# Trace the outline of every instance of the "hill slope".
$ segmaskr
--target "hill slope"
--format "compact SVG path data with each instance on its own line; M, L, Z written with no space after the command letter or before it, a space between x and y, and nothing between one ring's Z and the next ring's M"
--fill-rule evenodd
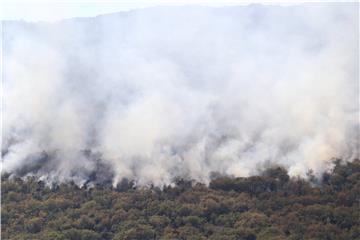
M360 197L360 159L350 163L335 162L335 169L330 173L325 173L320 180L310 177L310 182L299 179L289 178L286 171L280 167L268 169L259 176L244 178L236 178L220 177L215 179L207 186L179 180L175 187L153 188L136 188L131 182L124 180L115 189L110 186L100 185L90 188L80 188L73 184L63 184L52 188L46 187L44 183L31 178L24 181L20 179L10 179L4 175L2 185L2 239L114 239L264 239L360 239L359 201Z

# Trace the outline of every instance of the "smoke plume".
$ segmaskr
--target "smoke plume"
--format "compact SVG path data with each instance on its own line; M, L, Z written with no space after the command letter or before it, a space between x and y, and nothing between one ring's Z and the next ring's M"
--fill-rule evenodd
M96 181L110 180L115 184L123 178L133 179L140 185L153 184L159 186L170 183L180 177L207 183L213 172L236 176L247 176L255 173L259 166L270 163L285 165L290 174L304 176L310 168L318 174L330 167L329 160L335 157L349 160L359 157L359 59L358 4L327 4L323 3L283 7L256 5L218 8L202 7L158 7L87 18L69 19L53 23L12 21L3 21L3 83L2 170L19 176L34 175L51 182L73 181L82 184L92 178Z

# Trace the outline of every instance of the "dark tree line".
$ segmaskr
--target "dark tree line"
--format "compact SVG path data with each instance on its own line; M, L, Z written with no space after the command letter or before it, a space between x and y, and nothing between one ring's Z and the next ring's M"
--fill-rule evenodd
M162 189L154 188L136 188L132 181L124 180L115 188L105 185L98 185L92 188L80 188L73 183L63 184L50 188L34 178L23 179L17 178L9 178L7 174L2 175L1 197L2 203L1 209L2 239L59 239L82 240L113 239L239 239L249 240L262 239L267 240L294 239L322 239L326 240L337 239L360 239L360 159L345 163L336 159L334 170L324 173L319 180L309 172L309 180L290 178L284 168L274 167L268 169L258 176L243 178L217 177L208 186L179 179L174 187L167 186Z

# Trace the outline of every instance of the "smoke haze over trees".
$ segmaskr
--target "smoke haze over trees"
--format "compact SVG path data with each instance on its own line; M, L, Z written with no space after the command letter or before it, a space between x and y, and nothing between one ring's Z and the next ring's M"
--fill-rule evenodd
M305 176L310 168L316 176L334 166L328 161L334 157L350 161L359 157L358 7L357 4L340 4L309 4L287 7L254 5L237 7L212 8L206 7L159 7L87 18L71 19L53 23L10 21L3 21L3 104L2 165L3 171L19 176L33 175L47 182L73 181L77 184L111 181L115 185L125 177L139 184L160 186L172 183L178 178L189 179L208 184L214 173L243 177L253 175L260 169L272 164L280 164L288 169L290 176Z

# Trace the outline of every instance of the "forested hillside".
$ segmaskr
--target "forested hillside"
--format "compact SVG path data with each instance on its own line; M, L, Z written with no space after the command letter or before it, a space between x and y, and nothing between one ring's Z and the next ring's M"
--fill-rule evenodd
M178 179L175 187L153 188L138 188L130 181L123 180L116 188L104 185L80 188L74 184L62 184L51 188L33 178L23 180L16 178L10 178L4 173L2 177L2 209L1 213L2 231L2 239L61 239L80 240L113 239L243 239L251 240L260 239L360 239L359 201L360 197L360 160L344 163L335 160L335 168L318 179L310 174L309 181L290 177L282 167L274 167L264 171L261 175L245 178L217 177L207 186Z

